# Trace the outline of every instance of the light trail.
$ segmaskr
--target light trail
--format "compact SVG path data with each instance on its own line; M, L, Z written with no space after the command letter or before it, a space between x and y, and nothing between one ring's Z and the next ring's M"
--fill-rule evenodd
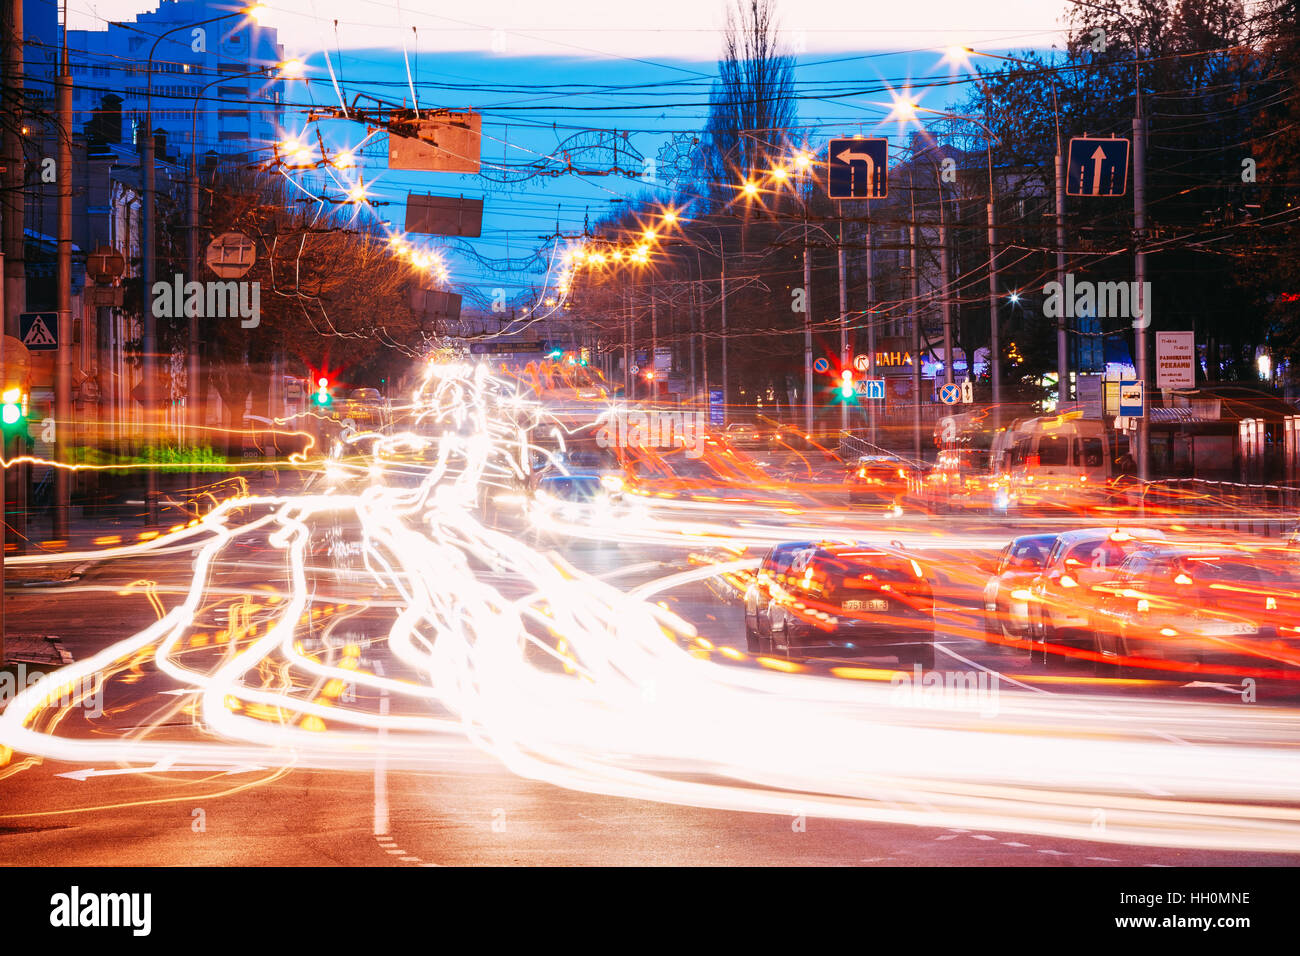
M1114 843L1300 853L1300 777L1294 757L1300 718L1295 709L1169 700L1116 700L998 687L995 712L977 712L901 693L893 683L814 674L780 661L713 647L691 624L653 602L661 594L753 567L752 557L675 573L628 589L587 574L480 519L478 508L493 489L515 487L546 414L480 367L431 365L410 411L411 431L398 435L370 432L332 448L319 489L295 496L244 496L223 503L196 524L149 541L95 553L102 558L193 551L194 575L179 601L148 627L20 692L0 717L0 744L16 752L72 763L348 769L456 770L468 741L522 776L582 791L701 807L941 827L981 828ZM143 655L185 695L197 726L192 738L76 736L40 720L65 688L110 680ZM706 508L650 499L608 528L609 537L680 548L756 545L796 533L739 502ZM323 611L315 582L325 574L378 590L373 601L332 594L355 615L382 616L388 631L365 649L381 666L362 666L360 651L324 662L302 644ZM194 645L193 637L209 630L214 597L232 593L217 577L250 544L266 546L284 558L259 607L228 617L224 644ZM336 680L356 687L355 702L323 691ZM557 522L551 531L578 533L577 523ZM815 538L826 531L809 524L794 530ZM333 642L337 616L319 633Z

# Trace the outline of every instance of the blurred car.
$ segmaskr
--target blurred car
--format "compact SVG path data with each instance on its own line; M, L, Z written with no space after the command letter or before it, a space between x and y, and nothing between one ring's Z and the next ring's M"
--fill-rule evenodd
M765 442L765 433L759 426L752 423L735 422L728 425L722 436L731 444L737 447L751 447L760 445Z
M1300 664L1300 579L1289 554L1210 547L1149 546L1133 552L1110 579L1095 586L1097 598L1091 621L1102 656L1115 664L1132 657L1180 662L1206 669L1218 665L1297 668Z
M881 651L906 665L917 664L930 669L934 663L934 605L932 589L920 564L904 552L872 546L824 542L782 542L769 550L745 592L745 628L748 649L755 653L782 651L788 656L818 648L837 648L869 653Z
M1033 598L1031 588L1047 561L1048 556L1058 537L1054 532L1016 537L1001 552L993 572L986 584L983 593L985 629L989 634L1020 638L1029 635L1029 605Z
M1165 532L1144 528L1096 528L1067 531L1059 535L1032 587L1028 610L1032 636L1039 644L1071 642L1091 647L1095 645L1095 637L1087 632L1093 586L1108 579L1130 554L1148 542L1165 540Z
M849 464L845 480L850 504L876 504L889 508L900 507L912 486L915 476L915 470L911 463L895 456L866 455Z
M624 501L621 479L616 476L591 473L545 474L536 481L528 504L530 522L539 536L558 540L567 537L562 525L593 529L598 532L611 530L618 521L629 516L636 507ZM598 533L594 538L601 541L602 536Z
M383 425L386 417L386 404L379 390L372 388L358 388L350 390L345 400L337 406L334 413L341 420L351 419L357 426L376 427Z

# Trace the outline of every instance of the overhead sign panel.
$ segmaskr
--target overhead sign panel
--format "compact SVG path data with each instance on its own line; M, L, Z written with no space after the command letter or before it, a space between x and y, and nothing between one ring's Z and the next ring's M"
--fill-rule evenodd
M541 353L543 349L543 343L536 341L510 342L487 341L488 342L470 342L470 353L476 355L521 354Z
M1066 182L1067 196L1121 197L1126 194L1130 151L1129 139L1072 138L1069 145Z
M217 236L208 245L205 252L205 264L222 279L239 279L248 272L256 261L256 248L252 239L240 232L227 232Z
M410 194L407 199L406 208L405 231L409 233L469 237L480 237L481 231L484 201L477 199Z
M885 198L888 193L888 140L883 138L858 139L854 138L830 139L828 146L828 194L830 198L840 200Z
M479 173L480 167L482 116L475 111L425 110L398 109L391 112L389 119L389 149L388 164L390 169L462 173Z

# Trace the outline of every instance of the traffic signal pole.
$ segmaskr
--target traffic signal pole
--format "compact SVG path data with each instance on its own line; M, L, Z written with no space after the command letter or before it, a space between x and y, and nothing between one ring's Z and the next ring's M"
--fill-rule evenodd
M852 368L852 358L848 341L848 309L846 275L846 256L844 244L844 223L840 219L837 248L840 322L840 338L839 347L841 368ZM850 410L850 399L846 399L841 402L841 432L847 432L849 428Z

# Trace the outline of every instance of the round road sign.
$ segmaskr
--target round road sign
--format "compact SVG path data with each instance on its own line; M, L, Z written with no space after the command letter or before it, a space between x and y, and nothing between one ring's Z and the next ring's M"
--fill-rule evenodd
M871 362L870 355L866 353L859 353L853 357L852 364L855 371L866 373L870 371Z
M824 358L819 358L813 361L813 370L819 373L824 373L828 371L830 367L828 360Z
M240 232L228 232L215 237L206 248L205 263L216 275L223 279L238 279L245 275L252 267L256 259L255 245L250 238Z
M939 392L939 396L942 402L950 405L958 403L961 397L961 391L960 386L955 383L946 383L940 386Z

